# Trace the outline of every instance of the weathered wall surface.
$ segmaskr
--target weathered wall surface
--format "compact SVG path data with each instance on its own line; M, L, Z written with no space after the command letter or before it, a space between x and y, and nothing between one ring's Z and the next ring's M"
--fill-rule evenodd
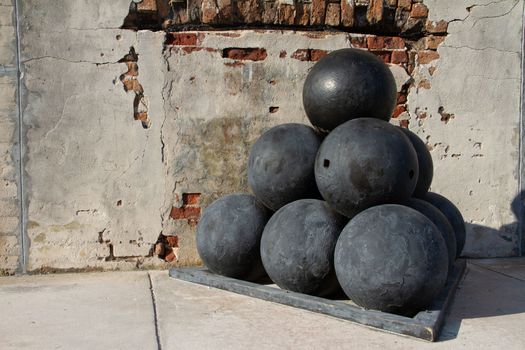
M19 208L18 181L19 156L18 141L17 87L16 38L15 20L15 9L11 0L0 0L0 7L0 275L13 273L20 268L19 264L22 252L21 245L21 238L19 232L20 212Z
M519 188L519 113L521 36L523 4L520 0L486 1L424 1L429 11L418 1L389 2L421 24L418 36L404 37L393 32L385 36L328 32L301 32L270 30L191 31L170 33L119 29L129 12L130 1L78 1L20 0L21 58L24 74L23 116L26 228L28 241L28 271L50 271L64 269L109 269L198 264L193 234L202 208L222 194L247 191L245 164L250 147L263 130L282 122L307 122L301 103L302 84L310 67L328 51L348 46L371 50L392 66L400 92L393 123L410 127L427 142L435 162L435 179L432 189L451 198L462 211L468 224L467 243L464 253L469 256L510 256L519 254L520 233L511 205ZM0 92L0 116L16 122L15 73L10 73L10 59L0 63L0 79L12 79L13 93ZM6 178L16 180L16 127L7 143L6 160L14 170ZM19 237L0 235L14 239L13 253L0 252L2 259L18 265ZM15 45L2 34L0 47ZM16 181L7 194L16 199ZM9 231L16 233L17 219Z

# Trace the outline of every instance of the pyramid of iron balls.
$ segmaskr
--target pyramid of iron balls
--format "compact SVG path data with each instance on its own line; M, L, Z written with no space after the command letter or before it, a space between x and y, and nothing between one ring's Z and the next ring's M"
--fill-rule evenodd
M394 78L387 65L371 53L356 49L343 49L331 52L315 64L307 76L303 90L304 109L313 127L293 123L276 126L263 133L251 148L247 167L248 183L254 195L234 194L219 199L204 210L197 232L197 248L204 263L211 272L230 277L252 281L261 281L269 277L279 288L301 293L330 298L340 297L343 293L356 304L364 308L405 315L413 315L429 306L442 289L465 243L465 227L461 213L452 202L440 195L429 191L433 176L432 158L424 142L415 133L388 123L396 103L397 91Z

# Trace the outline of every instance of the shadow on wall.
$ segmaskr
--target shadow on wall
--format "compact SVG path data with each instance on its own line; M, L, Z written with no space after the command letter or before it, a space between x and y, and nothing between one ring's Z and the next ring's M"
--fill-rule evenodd
M524 221L524 207L523 200L525 197L525 191L521 191L513 200L511 203L511 209L515 217L515 221L509 224L501 226L499 229L496 229L481 225L469 223L465 223L467 233L470 232L473 241L485 240L489 237L498 238L504 241L508 242L508 246L514 245L511 251L506 250L505 256L516 256L523 255L525 248L523 245L525 243L524 238L522 233ZM499 240L495 239L490 241L495 243L496 245ZM497 247L492 247L494 251L498 252ZM471 255L467 256L470 257L476 258L479 256ZM502 255L504 254L496 254L495 258Z

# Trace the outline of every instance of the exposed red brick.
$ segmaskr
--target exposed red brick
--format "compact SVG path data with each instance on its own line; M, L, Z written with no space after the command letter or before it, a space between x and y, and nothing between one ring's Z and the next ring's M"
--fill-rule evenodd
M317 61L328 54L329 52L325 50L311 49L298 49L290 56L293 58L302 61Z
M341 18L341 8L339 3L329 3L327 6L326 13L325 24L331 26L339 26Z
M373 24L377 23L381 21L383 16L383 0L371 0L369 5L368 8L366 16L369 23Z
M410 10L412 6L412 1L410 0L398 0L397 6L404 9Z
M425 38L425 49L427 49L436 50L441 43L445 40L445 36L437 36L431 35Z
M277 1L264 1L263 4L263 15L262 19L263 23L268 24L277 24L278 20L278 10Z
M447 33L448 26L448 22L444 20L441 20L436 22L428 20L427 20L425 25L425 29L428 33L437 34L443 34Z
M216 4L214 0L202 0L202 22L206 24L215 23L217 18L217 9Z
M174 207L173 206L170 215L171 218L176 220L187 219L198 219L200 216L201 212L201 208L199 207L186 207L184 206L180 208Z
M267 53L264 48L227 48L223 50L222 57L227 58L238 60L243 60L260 61L266 59Z
M392 116L392 118L396 118L403 113L406 112L406 106L404 105L397 105L394 110Z
M217 49L205 47L186 46L179 48L186 54L190 54L197 51L218 52L217 51Z
M405 40L399 37L384 37L384 41L385 49L393 49L391 50L400 49L404 49L405 47Z
M384 37L380 36L378 36L370 35L366 37L368 50L369 49L372 50L383 50L384 48Z
M247 24L254 23L258 23L262 21L263 8L262 4L257 0L238 0L234 2L234 3L237 8L237 13L241 22Z
M371 50L386 50L405 49L405 43L403 39L399 37L380 36L370 35L367 38L367 47Z
M403 104L407 102L407 97L406 93L400 92L397 95L397 104Z
M172 247L179 247L179 239L177 235L173 236L166 236L166 240L169 246Z
M408 63L408 56L406 52L404 51L393 51L391 57L391 63L398 64Z
M303 61L309 61L310 59L310 54L309 49L299 49L292 53L291 57L298 60Z
M199 193L183 193L182 196L183 201L183 205L189 206L196 205L198 206L200 204L200 200L201 194Z
M415 18L423 18L428 16L428 9L425 4L419 3L414 3L412 6L411 12L410 13L410 17Z
M370 51L374 54L384 62L386 63L390 63L391 57L391 52L385 51Z
M234 17L234 11L233 7L232 0L216 0L216 2L218 6L218 22L221 23L229 23Z
M349 27L354 25L354 5L353 1L349 0L341 0L341 24L346 27Z
M179 46L193 46L197 45L197 35L194 33L169 33L166 35L166 39L165 43L166 45Z
M352 36L350 39L351 46L355 48L367 48L367 38L364 36Z
M157 5L156 0L142 0L141 2L137 4L137 9L139 12L152 11L157 11Z
M325 20L326 6L326 1L324 0L312 0L312 4L310 22L311 25L324 25Z
M418 63L421 64L427 64L434 60L438 59L439 58L439 54L435 51L427 50L423 51L419 51L417 54L418 58Z
M173 249L170 249L168 253L164 258L166 262L172 262L176 260L177 258L177 257Z
M310 60L313 61L317 61L319 60L328 54L329 52L325 50L311 49L310 52Z
M296 2L295 9L296 7L296 12L294 24L299 25L304 25L304 26L309 24L311 13L311 3L300 2Z
M281 4L279 8L279 24L283 24L290 25L294 24L295 16L295 6L293 5L285 4Z

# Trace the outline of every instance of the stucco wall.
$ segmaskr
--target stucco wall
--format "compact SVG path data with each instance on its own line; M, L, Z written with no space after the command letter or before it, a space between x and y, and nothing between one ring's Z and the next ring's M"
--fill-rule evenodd
M23 158L27 245L27 271L156 267L199 263L194 244L194 230L201 209L222 194L247 191L245 165L250 146L262 131L280 122L306 122L301 102L302 83L317 54L344 47L378 42L363 35L340 32L321 33L268 30L210 31L188 32L188 39L166 40L166 32L120 30L129 9L129 0L83 1L20 0L21 53L23 76ZM519 254L521 237L511 204L520 190L520 68L523 3L519 0L479 1L425 0L430 21L448 21L447 35L436 43L426 37L403 40L403 47L383 47L376 53L389 62L397 78L401 99L394 123L407 125L426 141L436 164L432 190L446 195L459 206L467 222L466 256L511 256ZM3 176L13 184L5 197L17 200L16 163L20 158L17 152L15 38L13 29L0 37L0 85L5 80L11 89L0 90L0 117L16 125L6 142L3 138L5 128L0 129L0 147L8 148L9 157L0 158ZM12 271L22 253L17 219L9 230L13 246L0 243L0 267ZM228 56L226 48L264 49L264 55L241 59ZM0 2L0 30L14 17L5 15L4 7L12 11L11 1ZM10 219L1 218L0 229L21 211L15 201ZM146 129L135 118L146 112L151 125ZM139 57L129 56L131 46ZM514 211L522 210L519 202Z

